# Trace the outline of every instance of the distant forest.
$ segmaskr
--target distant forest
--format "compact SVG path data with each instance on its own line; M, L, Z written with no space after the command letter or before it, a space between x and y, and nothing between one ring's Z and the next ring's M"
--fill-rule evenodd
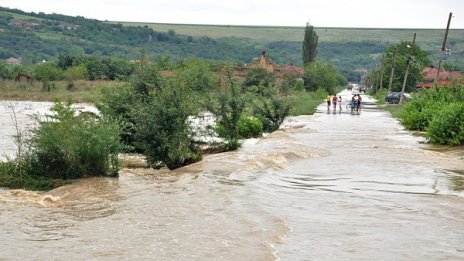
M147 54L154 58L162 56L166 56L176 60L194 57L217 61L223 61L235 64L249 63L252 59L258 57L261 51L266 50L271 60L281 65L293 63L301 66L301 42L293 41L280 41L260 43L248 38L234 37L225 37L213 38L205 36L192 36L179 34L172 30L165 32L156 31L148 26L125 26L120 23L110 23L82 17L74 17L56 14L31 13L0 7L0 59L7 59L11 57L21 58L24 65L34 64L43 60L54 60L61 54L68 55L96 55L136 60ZM320 42L317 59L330 62L351 81L358 81L360 76L359 68L372 68L380 55L389 44L385 42L375 41L351 41L346 42Z

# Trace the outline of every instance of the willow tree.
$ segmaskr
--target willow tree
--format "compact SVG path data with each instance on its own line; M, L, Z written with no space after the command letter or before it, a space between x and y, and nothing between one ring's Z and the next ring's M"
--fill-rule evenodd
M304 38L303 43L303 63L305 66L312 62L315 58L317 54L318 36L314 30L314 27L310 25L307 23L306 25Z

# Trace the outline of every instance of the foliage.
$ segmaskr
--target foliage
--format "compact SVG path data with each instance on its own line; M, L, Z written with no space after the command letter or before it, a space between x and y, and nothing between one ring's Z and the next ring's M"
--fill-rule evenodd
M337 72L331 64L317 61L311 63L305 67L304 83L307 90L314 91L320 88L325 89L328 93L333 94L337 85Z
M40 81L47 82L54 81L62 79L62 71L52 63L43 63L36 66L35 65L34 72L34 78Z
M132 85L135 92L141 97L145 100L149 99L152 93L157 89L161 89L162 82L161 75L158 68L155 64L149 63L145 60L142 60L137 66L135 70L135 74L132 78Z
M239 119L240 119L246 104L245 100L240 93L236 82L232 78L229 71L228 73L228 85L219 93L217 98L218 104L209 104L208 109L215 115L217 119L217 123L224 131L223 135L227 141L227 150L235 150L240 146L239 141L240 136L238 126Z
M456 145L460 145L464 143L464 103L451 103L443 106L437 111L426 130L427 132L427 139L431 142L435 144Z
M390 45L385 51L384 74L383 88L388 88L389 80L391 74L391 70L393 59L393 53L396 52L395 59L395 68L391 91L401 91L404 79L408 59L410 52L410 48L407 46L412 46L411 42L403 41L398 44ZM406 93L415 90L417 83L423 79L422 71L424 67L429 65L432 63L426 52L421 49L419 45L415 44L412 56L412 60L406 84ZM374 82L379 82L379 80L375 78Z
M97 119L94 114L84 113L76 116L76 111L68 104L56 103L51 109L53 114L43 117L35 116L38 126L32 129L30 139L25 142L20 133L16 136L18 151L15 159L8 162L0 163L0 186L5 186L11 188L22 188L38 190L48 190L63 184L65 180L93 176L116 176L119 166L117 157L120 147L118 136L118 129L116 125L104 119Z
M140 110L138 110L135 119L136 140L140 143L139 146L143 147L149 163L153 168L159 168L166 166L170 169L174 169L197 161L201 159L201 155L198 147L193 140L192 130L187 121L188 117L194 113L194 108L189 99L190 90L180 86L168 86L157 91L149 102L142 104Z
M321 89L315 92L310 92L302 90L297 90L291 91L289 95L285 97L286 103L290 106L290 110L289 114L294 116L301 115L312 115L315 111L317 107L318 107L328 94L325 90Z
M243 83L245 87L258 86L261 84L263 87L268 88L273 86L275 82L275 76L272 72L268 72L265 68L258 67L250 69L246 76L244 83Z
M112 86L105 88L101 88L99 96L96 106L102 114L118 123L120 128L120 139L124 145L124 150L127 152L142 152L143 148L136 146L135 127L135 117L138 108L137 104L141 104L142 99L140 94L136 93L133 86L128 84L121 86Z
M290 106L285 103L283 99L276 97L272 97L268 100L263 100L260 105L254 107L255 114L261 119L263 126L263 130L266 132L272 132L278 129L284 120L289 114L290 110Z
M67 80L70 81L84 80L88 78L88 72L87 67L83 64L79 64L81 65L72 66L67 68L65 72L64 70L64 75Z
M205 92L213 90L216 86L218 84L218 80L210 68L211 66L208 62L195 59L190 59L181 62L181 66L176 72L176 79L178 83L193 91L198 92Z
M261 121L257 118L251 116L247 116L243 115L239 118L238 125L238 131L241 138L254 138L259 137L262 135L263 131L263 125Z
M464 92L462 86L454 88L443 88L427 90L424 90L416 96L405 105L401 118L401 122L407 129L424 131L429 125L435 115L444 105L459 102L464 102Z
M316 32L314 31L314 27L310 25L307 23L306 25L304 37L303 42L302 52L303 64L305 66L309 65L310 63L314 61L317 54L318 36Z
M242 138L246 139L251 138L256 138L261 136L263 132L263 126L261 121L257 118L252 116L242 115L241 116L238 121L237 126L239 137ZM223 125L217 124L214 129L217 133L219 136L224 138L227 136L227 132L224 127Z
M116 176L119 167L117 156L120 150L119 135L118 127L114 124L103 119L96 119L94 115L82 113L76 117L76 112L69 104L55 103L51 110L55 115L49 115L44 119L37 118L39 126L32 130L32 137L30 146L31 150L28 157L30 160L30 170L28 170L31 176L51 178L54 179L73 179L92 176Z

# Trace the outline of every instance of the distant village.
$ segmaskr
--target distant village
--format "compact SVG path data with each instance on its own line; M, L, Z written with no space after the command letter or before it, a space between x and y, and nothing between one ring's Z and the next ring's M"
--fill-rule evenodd
M277 77L281 78L284 76L289 76L302 79L304 75L304 67L298 66L291 64L280 66L274 63L269 59L266 51L263 51L259 57L252 60L250 63L235 67L233 72L235 76L244 77L248 74L249 70L253 68L262 68L269 72L274 73ZM464 82L464 78L462 73L458 71L441 71L439 74L439 78L437 82L437 87L447 86L459 82ZM416 89L424 89L432 88L437 74L437 68L431 67L425 67L423 70L424 77L423 81L417 84ZM25 82L32 82L32 76L21 74L15 78L16 81ZM21 65L21 59L11 57L5 60L9 65ZM160 73L164 76L171 76L173 72L165 70ZM43 63L46 62L44 59Z

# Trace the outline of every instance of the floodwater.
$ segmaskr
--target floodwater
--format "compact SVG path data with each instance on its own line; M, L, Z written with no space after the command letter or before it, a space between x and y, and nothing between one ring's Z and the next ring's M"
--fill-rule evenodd
M19 190L0 190L0 260L46 259L51 260L120 260L124 259L147 260L348 260L455 260L464 259L464 164L455 148L450 154L446 149L425 144L423 138L405 131L388 113L379 110L364 96L365 105L360 115L328 111L323 103L315 115L290 118L281 129L259 140L249 141L238 151L207 156L203 161L174 171L158 171L142 168L120 170L120 178L94 178L82 180L46 193L38 193ZM4 135L0 140L3 149L7 142ZM0 119L2 127L8 125L7 119ZM350 93L342 92L344 100L348 100Z

